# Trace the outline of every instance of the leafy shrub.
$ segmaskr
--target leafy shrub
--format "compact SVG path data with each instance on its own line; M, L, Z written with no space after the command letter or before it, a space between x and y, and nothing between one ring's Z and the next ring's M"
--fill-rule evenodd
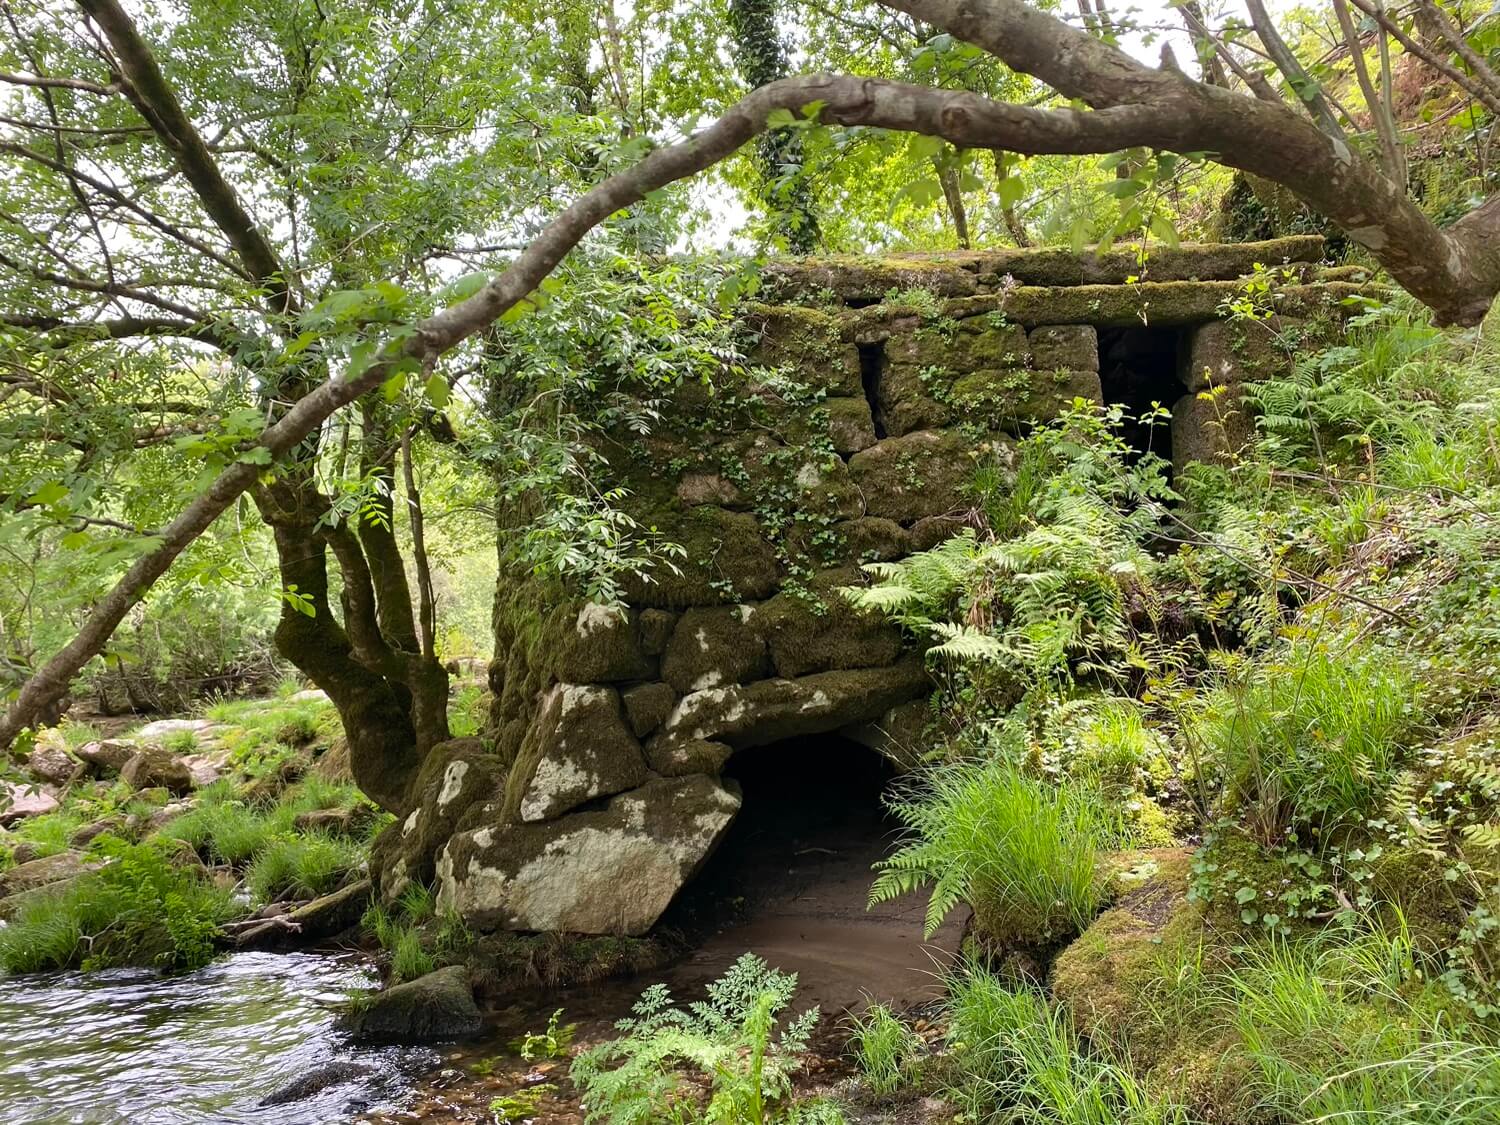
M908 830L905 840L891 856L879 863L870 896L872 905L931 885L925 932L930 936L960 900L973 906L977 927L998 940L1042 945L1077 932L1095 916L1105 891L1097 869L1102 850L1121 838L1121 825L1096 792L1069 784L1055 786L1030 776L1009 763L996 759L935 767L896 794L890 807Z
M197 870L174 866L160 847L101 838L96 850L109 861L101 870L84 876L59 891L27 903L9 925L0 929L0 966L10 973L77 967L91 969L122 965L146 965L172 970L186 970L206 964L215 954L214 940L222 924L243 912L230 891L207 881Z
M861 1013L851 1013L848 1018L856 1062L870 1090L879 1096L887 1096L916 1080L924 1045L917 1033L883 1004L871 1004Z
M955 1069L946 1094L966 1120L987 1123L1023 1122L1038 1125L1181 1125L1187 1121L1182 1109L1148 1093L1126 1068L1107 1057L1091 1053L1062 1009L1049 1005L1043 995L1030 989L1013 989L977 965L969 963L950 979L949 1036Z
M681 1008L674 1006L667 987L658 983L645 991L633 1008L633 1015L616 1024L623 1035L580 1053L571 1069L572 1078L583 1092L589 1122L629 1125L694 1119L675 1068L689 1065L712 1079L712 1095L703 1116L706 1121L753 1125L794 1119L794 1109L780 1106L791 1093L791 1075L819 1015L815 1007L787 1023L778 1037L774 1035L779 1014L792 1002L797 976L771 969L764 961L748 952L707 989L707 999Z

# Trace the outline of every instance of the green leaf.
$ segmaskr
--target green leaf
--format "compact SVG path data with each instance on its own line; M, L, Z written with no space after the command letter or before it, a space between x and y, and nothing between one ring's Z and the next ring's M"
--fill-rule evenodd
M1106 193L1116 198L1124 199L1132 197L1138 194L1149 186L1146 182L1135 178L1128 179L1118 179L1106 182L1103 186Z
M797 125L797 118L786 108L777 108L769 112L766 119L767 128L782 128Z
M59 481L50 481L33 493L28 499L29 504L45 506L52 506L57 504L68 497L70 489L65 484Z
M394 402L401 394L406 384L407 376L406 371L399 371L382 384L382 393L386 402Z
M1154 235L1173 248L1177 247L1180 242L1180 236L1175 226L1163 212L1157 212L1150 218L1149 229Z
M450 401L451 393L449 385L444 377L437 372L433 372L427 379L424 385L424 391L428 400L436 410L444 410Z

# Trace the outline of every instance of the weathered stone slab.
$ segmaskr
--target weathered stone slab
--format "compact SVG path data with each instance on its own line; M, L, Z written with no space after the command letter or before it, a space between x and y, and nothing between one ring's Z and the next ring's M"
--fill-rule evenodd
M1060 370L1090 372L1099 372L1098 330L1091 324L1043 326L1032 330L1028 336L1033 368L1039 371Z
M885 666L895 662L906 647L899 628L875 615L856 610L838 591L838 587L863 585L867 577L856 568L846 568L817 575L811 584L815 602L800 594L782 593L762 604L756 618L769 643L777 676L790 679L818 672Z
M171 752L159 746L148 745L139 748L121 771L121 779L136 789L163 788L176 795L184 795L193 788L193 778L189 766Z
M77 756L90 767L91 771L100 775L117 774L124 768L137 749L135 745L128 741L116 739L107 739L85 743L76 750Z
M45 732L26 760L26 771L37 781L54 785L66 785L85 770L85 765L71 754L60 738L51 732Z
M630 681L649 677L655 673L655 664L643 651L639 636L638 614L588 601L576 609L565 607L558 609L549 630L549 640L554 646L553 674L560 680L578 683Z
M438 908L456 910L476 927L597 934L636 935L646 932L712 851L740 807L740 797L709 777L699 775L678 779L656 779L612 799L604 810L575 813L547 823L485 826L460 833L447 844L438 860Z
M751 305L744 307L740 322L751 335L748 357L752 363L769 367L789 367L797 379L821 388L831 395L858 396L861 392L861 367L856 347L844 338L842 320L832 312L798 305Z
M448 966L406 983L396 985L366 997L346 1011L340 1019L340 1026L358 1041L412 1043L458 1038L477 1034L483 1027L483 1018L474 1000L466 969L461 966Z
M1299 355L1314 351L1326 344L1330 333L1328 327L1289 317L1274 316L1263 320L1217 321L1201 325L1192 330L1189 340L1185 376L1188 389L1197 392L1216 386L1287 375Z
M930 691L932 685L919 660L911 659L889 667L827 672L791 679L775 679L702 691L684 696L652 741L661 744L699 740L723 742L735 749L763 745L799 735L819 733L875 719L895 705Z
M905 362L890 363L883 369L876 396L888 436L897 437L921 430L932 430L949 424L953 419L953 407L936 398L928 381L932 374L928 368ZM941 381L945 387L948 381L945 376Z
M662 682L652 682L637 685L621 691L621 699L629 725L637 738L643 738L659 727L675 705L678 695L669 684Z
M1182 397L1172 407L1171 433L1174 470L1180 473L1192 463L1227 463L1253 440L1256 428L1254 418L1243 398L1243 387L1237 383L1220 387L1207 398L1192 394Z
M754 516L705 505L682 512L644 512L636 517L645 526L656 526L665 538L686 548L686 558L672 561L676 571L664 564L655 566L648 575L630 574L621 582L631 604L641 607L676 609L700 605L715 605L761 599L772 594L779 579L777 556Z

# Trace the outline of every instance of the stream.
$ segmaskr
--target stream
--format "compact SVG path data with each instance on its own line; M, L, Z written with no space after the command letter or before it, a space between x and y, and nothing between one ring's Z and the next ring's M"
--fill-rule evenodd
M165 978L139 970L0 977L0 1125L240 1125L332 1125L336 1123L466 1125L492 1122L491 1099L542 1084L548 1091L533 1120L561 1125L582 1121L582 1110L566 1078L567 1060L525 1062L508 1045L525 1032L541 1032L556 1007L577 1027L575 1048L603 1040L647 985L664 981L680 1001L694 999L747 949L799 977L798 1009L818 1005L825 1013L804 1078L812 1089L848 1073L840 1013L873 997L901 1009L922 1008L941 996L940 968L958 947L963 919L954 918L926 943L921 936L925 901L914 895L866 910L871 865L888 853L893 827L878 801L886 777L824 744L809 766L808 746L791 742L731 765L745 793L745 808L707 867L674 904L662 924L691 937L691 953L655 972L516 999L491 1011L489 1031L474 1041L428 1048L352 1046L334 1030L333 1006L350 991L373 987L379 978L365 957L348 952L236 953L193 973ZM270 1106L262 1099L309 1075L307 1096Z

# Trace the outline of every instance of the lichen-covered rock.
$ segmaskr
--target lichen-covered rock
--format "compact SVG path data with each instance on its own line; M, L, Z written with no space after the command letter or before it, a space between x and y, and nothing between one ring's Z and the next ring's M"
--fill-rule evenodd
M575 610L572 606L559 607L549 624L547 640L553 650L552 674L559 680L576 683L630 681L650 677L655 671L654 661L642 651L636 613L587 601Z
M357 1041L397 1043L417 1043L466 1037L477 1034L483 1027L482 1017L474 1000L466 969L461 966L448 966L409 982L397 985L361 998L340 1017L341 1027Z
M864 512L864 501L861 492L851 479L847 465L838 457L826 459L807 460L797 468L793 481L798 490L797 508L801 516L834 520L860 517Z
M720 741L736 749L771 743L799 735L818 733L876 719L892 706L928 692L932 686L919 660L911 659L889 667L818 673L795 679L775 679L696 692L683 697L655 737L661 745L697 740Z
M1284 316L1274 316L1261 320L1214 321L1194 328L1190 334L1185 376L1188 389L1197 393L1214 386L1259 380L1287 373L1298 355L1313 351L1328 342L1330 331L1327 325Z
M776 553L753 515L703 505L680 513L668 512L644 513L638 519L645 526L656 526L665 538L685 548L685 558L673 560L677 573L667 564L657 564L648 574L629 574L622 583L630 603L643 607L678 609L691 606L723 604L764 598L774 592L779 576Z
M966 506L973 470L970 442L960 433L948 431L920 431L902 436L888 438L853 456L849 463L850 475L864 495L867 514L906 523Z
M752 336L747 358L757 365L790 368L794 376L832 394L857 395L861 393L861 373L859 357L855 346L844 339L840 319L834 314L824 310L794 305L771 306L750 305L742 312L741 323Z
M502 759L490 752L480 738L459 738L438 744L429 751L411 788L410 812L381 833L372 850L372 870L379 872L382 894L391 900L411 882L430 882L436 853L475 805L498 794L508 772Z
M945 327L929 326L891 337L886 344L886 357L892 363L920 367L935 366L956 374L1010 367L1025 367L1029 360L1028 340L1024 329L993 315L967 317Z
M779 295L805 298L828 292L847 303L878 301L891 291L918 289L942 296L955 296L976 292L978 284L973 274L947 259L910 255L887 255L883 256L835 256L771 263L766 270L766 286Z
M438 909L455 910L476 927L595 934L640 935L652 926L682 886L692 878L722 836L740 806L740 797L709 777L699 775L677 779L656 779L612 799L604 810L575 813L547 823L489 825L459 833L445 847L438 861Z
M835 451L845 457L875 444L876 439L873 419L868 402L862 397L839 397L826 400L823 405L828 415L829 436Z
M629 725L637 738L644 738L659 727L675 705L678 697L677 693L669 684L662 682L652 682L633 686L621 692L621 699Z
M55 811L61 806L57 794L48 787L0 781L0 827L7 827L21 820Z
M211 738L220 727L211 720L199 718L173 718L154 721L143 726L135 732L134 737L140 742L150 742L190 734L198 738Z
M1055 370L1099 372L1098 330L1088 324L1044 326L1034 329L1027 335L1034 368L1042 371Z
M730 683L740 683L764 677L768 670L766 642L759 628L756 609L748 605L689 609L682 616L662 658L662 679L679 693L687 693Z
M147 745L139 748L120 772L122 780L136 789L163 788L174 794L181 795L188 793L194 786L190 767L174 754L160 746Z
M646 768L640 745L626 723L617 690L597 685L557 684L545 695L506 786L506 812L528 822L551 819L585 802L633 788L645 780Z
M26 771L38 781L55 785L66 785L85 769L85 765L72 755L58 736L39 738L36 746L26 760Z

